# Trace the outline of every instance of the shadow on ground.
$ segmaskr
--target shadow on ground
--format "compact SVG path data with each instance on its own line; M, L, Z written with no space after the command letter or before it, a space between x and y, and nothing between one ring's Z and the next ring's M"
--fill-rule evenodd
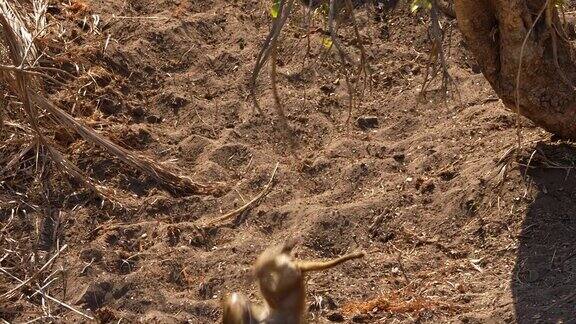
M567 167L576 163L576 146L565 144L555 145L539 143L537 147L537 154L527 174L527 179L532 181L539 191L534 201L530 206L522 228L516 263L511 282L516 314L518 323L576 323L576 171Z

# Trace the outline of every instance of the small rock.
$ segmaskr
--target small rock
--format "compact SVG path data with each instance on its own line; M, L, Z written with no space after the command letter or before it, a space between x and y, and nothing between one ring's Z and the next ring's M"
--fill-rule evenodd
M433 180L427 180L421 185L420 190L421 193L431 193L434 191L435 187Z
M404 153L397 153L393 155L393 159L397 161L398 162L402 162L404 161L406 157Z
M378 117L374 116L362 116L357 119L358 126L362 129L365 130L370 129L377 128L379 124Z
M331 94L335 92L335 87L332 85L322 85L321 87L320 85L320 90L326 94Z
M315 297L315 302L314 302L309 306L309 310L312 311L333 310L337 309L337 306L333 298L327 295L320 295Z
M345 321L344 317L341 313L337 312L333 312L326 317L329 321L334 322L343 322Z
M352 322L357 323L368 323L370 319L370 317L366 314L357 314L359 315L355 315L352 319Z
M146 121L151 124L154 124L161 123L163 119L161 117L153 115L150 115L146 117Z

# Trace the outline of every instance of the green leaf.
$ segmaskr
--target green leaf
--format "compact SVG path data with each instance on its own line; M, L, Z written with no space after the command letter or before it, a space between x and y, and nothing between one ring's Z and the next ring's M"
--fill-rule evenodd
M329 8L329 4L327 3L323 3L321 6L316 9L316 11L320 13L325 19L328 19L330 9Z
M411 12L414 13L421 9L423 9L430 10L432 6L431 0L412 0L411 7Z
M331 48L333 44L333 40L329 37L325 37L327 38L323 38L322 43L325 48L329 49Z
M270 9L270 13L273 19L274 18L278 18L278 17L280 13L280 4L281 0L272 0L273 2L273 3Z

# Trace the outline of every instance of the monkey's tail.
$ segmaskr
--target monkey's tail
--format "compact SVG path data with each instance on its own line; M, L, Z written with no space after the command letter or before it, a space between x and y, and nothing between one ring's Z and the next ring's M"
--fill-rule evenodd
M366 253L362 252L356 252L358 253L353 253L345 255L336 259L328 261L298 261L297 264L298 268L303 272L319 271L331 268L350 260L364 257Z

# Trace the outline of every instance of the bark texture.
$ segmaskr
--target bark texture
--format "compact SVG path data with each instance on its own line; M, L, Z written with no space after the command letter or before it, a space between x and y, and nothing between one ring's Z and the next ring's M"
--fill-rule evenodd
M555 134L568 139L576 139L576 92L572 85L576 83L576 61L572 56L572 46L554 28L550 29L546 23L546 12L542 11L546 4L546 0L455 0L455 9L460 29L463 34L469 48L475 56L485 76L507 107L515 110L517 72L522 58L521 76L519 85L520 113L538 125ZM555 11L552 20L559 31L562 26ZM553 33L556 33L557 61L553 56ZM523 44L533 25L532 29L522 52Z

